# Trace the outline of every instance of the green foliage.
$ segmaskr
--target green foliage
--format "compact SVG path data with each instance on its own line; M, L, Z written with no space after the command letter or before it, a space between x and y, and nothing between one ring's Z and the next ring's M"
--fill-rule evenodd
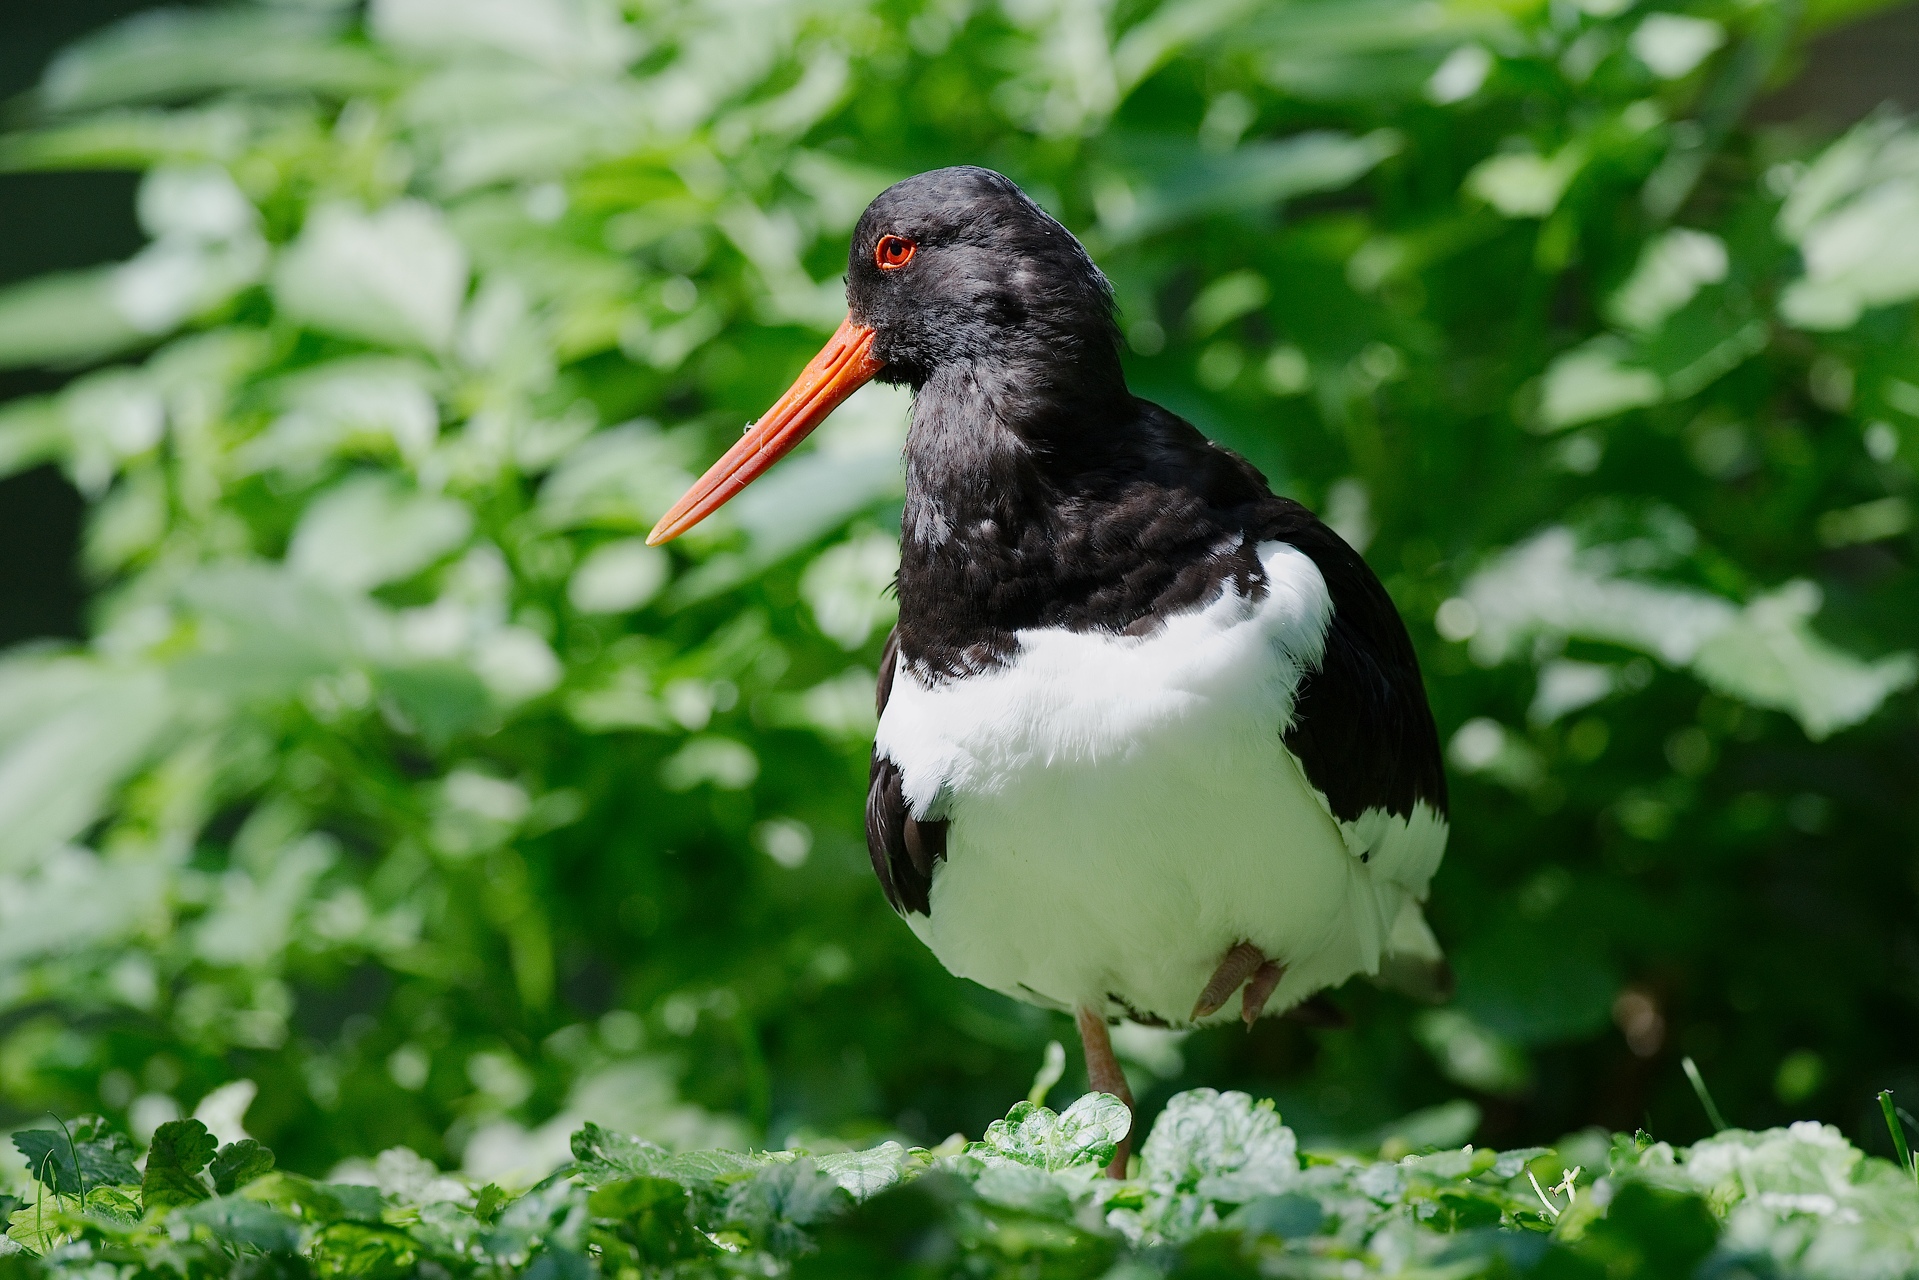
M272 1171L275 1161L273 1153L251 1138L220 1147L207 1168L217 1195L226 1196L254 1180Z
M873 672L889 616L906 399L875 386L694 537L653 550L640 537L691 477L771 401L839 318L846 233L868 198L897 176L962 160L1004 169L1085 238L1116 286L1133 385L1244 453L1363 548L1410 623L1454 766L1455 838L1431 910L1460 978L1454 1005L1426 1011L1360 984L1337 994L1355 1029L1116 1033L1147 1120L1200 1084L1269 1094L1309 1141L1359 1150L1536 1143L1589 1125L1706 1131L1677 1059L1690 1054L1734 1123L1817 1116L1882 1149L1869 1098L1917 1060L1914 459L1919 453L1915 129L1885 114L1834 137L1741 123L1747 105L1791 63L1799 5L1165 0L868 3L378 0L367 7L265 4L175 12L105 32L62 57L0 153L7 168L137 169L147 246L125 263L0 290L0 363L70 372L62 389L0 407L0 470L56 463L88 499L89 639L0 657L0 1122L95 1110L161 1144L136 1200L244 1253L282 1254L283 1229L227 1202L262 1203L300 1223L302 1264L326 1275L514 1265L571 1275L589 1247L643 1266L712 1266L712 1239L786 1258L802 1249L988 1250L1095 1273L1138 1240L1218 1230L1192 1249L1291 1257L1290 1232L1438 1261L1502 1202L1478 1190L1510 1172L1278 1162L1274 1113L1185 1097L1139 1180L1085 1224L1114 1117L1034 1107L892 1192L947 1132L982 1132L1067 1024L941 972L875 891L860 836ZM513 1191L550 1171L579 1130L570 1178L464 1207L299 1178L399 1146ZM46 1223L97 1177L75 1143L30 1136L6 1182ZM1619 1256L1683 1256L1688 1212L1652 1195L1636 1210L1672 1241ZM189 1112L236 1142L243 1122L282 1157L164 1127ZM686 1154L794 1142L809 1159ZM102 1187L128 1187L119 1150L97 1152ZM1534 1266L1526 1236L1498 1236L1508 1269Z
M991 1123L982 1141L995 1157L1052 1172L1082 1164L1102 1166L1110 1160L1131 1126L1127 1108L1107 1094L1087 1094L1059 1115L1029 1101L1016 1104L1005 1119Z
M859 1153L703 1152L672 1158L644 1141L590 1126L574 1136L577 1160L517 1197L441 1174L406 1150L387 1151L368 1185L315 1183L284 1172L262 1175L242 1192L139 1212L128 1185L106 1188L82 1210L53 1193L15 1212L14 1254L0 1259L22 1276L90 1275L103 1262L161 1267L183 1275L390 1275L718 1277L722 1275L1056 1277L1393 1275L1413 1274L1659 1277L1740 1272L1842 1278L1909 1275L1919 1264L1919 1191L1889 1162L1863 1157L1830 1128L1809 1123L1767 1132L1730 1131L1686 1150L1618 1134L1606 1172L1568 1169L1552 1151L1432 1150L1393 1161L1301 1152L1270 1104L1204 1089L1174 1096L1145 1140L1136 1177L1114 1182L1101 1174L1127 1114L1116 1098L1089 1093L1059 1115L1022 1101L980 1141L905 1152L892 1142ZM178 1130L148 1152L149 1167L181 1142ZM604 1180L636 1161L657 1171Z
M99 1116L77 1118L71 1125L55 1130L44 1129L16 1131L11 1138L33 1179L56 1195L84 1196L88 1189L136 1181L133 1162L140 1153L125 1135L112 1130Z
M198 1119L164 1122L154 1133L141 1183L141 1204L148 1210L194 1204L207 1199L211 1193L201 1172L216 1154L217 1142Z

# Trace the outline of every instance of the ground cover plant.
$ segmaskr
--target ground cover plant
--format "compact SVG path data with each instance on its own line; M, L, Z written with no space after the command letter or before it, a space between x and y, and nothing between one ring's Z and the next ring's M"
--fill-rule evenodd
M1204 1086L1271 1098L1308 1150L1522 1149L1592 1127L1690 1142L1710 1132L1680 1064L1690 1056L1734 1125L1832 1124L1772 1141L1895 1154L1874 1095L1919 1097L1919 744L1912 504L1919 421L1919 130L1889 111L1840 130L1746 122L1806 38L1856 5L1164 0L879 3L385 0L162 12L102 33L57 61L0 146L4 167L136 169L148 246L127 262L0 290L0 362L68 372L64 390L0 407L0 467L59 466L88 501L89 639L0 657L0 1124L45 1131L44 1114L106 1116L73 1141L144 1144L185 1118L254 1135L306 1179L393 1147L515 1193L549 1174L588 1121L680 1152L809 1149L746 1180L769 1197L815 1195L828 1153L985 1132L1066 1025L950 979L890 914L870 877L859 833L873 672L888 619L905 400L874 387L719 518L666 551L638 540L699 467L766 406L839 318L846 232L871 195L905 173L965 160L1006 170L1085 238L1118 290L1133 384L1243 452L1364 548L1410 623L1448 746L1458 821L1431 915L1460 975L1454 1003L1423 1010L1359 984L1335 994L1351 1028L1117 1034L1149 1127L1172 1098ZM1001 1229L972 1154L859 1207L818 1210L884 1239L883 1205L936 1204L959 1244ZM1033 1238L1087 1239L1088 1259L1134 1248L1103 1188L1047 1185ZM568 1179L514 1201L604 1233L653 1210ZM40 1216L145 1209L41 1185L2 1143L1 1189ZM1534 1211L1484 1174L1456 1174L1461 1229ZM1828 1238L1741 1181L1756 1240ZM416 1234L404 1199L335 1213L369 1238ZM179 1208L138 1238L218 1251L217 1230ZM687 1191L702 1231L731 1231L713 1179ZM286 1213L290 1174L222 1193ZM1745 1210L1683 1178L1734 1234ZM1653 1198L1665 1184L1582 1153Z
M971 1143L956 1136L932 1150L889 1142L859 1151L679 1152L589 1123L571 1137L572 1160L520 1195L450 1177L407 1148L391 1149L344 1180L321 1182L275 1170L273 1154L249 1138L221 1145L197 1119L162 1124L138 1171L131 1142L96 1118L15 1135L39 1178L34 1203L14 1210L0 1275L96 1275L101 1266L175 1275L498 1276L1088 1277L1392 1275L1610 1277L1789 1275L1854 1280L1919 1273L1919 1170L1864 1156L1832 1128L1809 1121L1765 1132L1725 1131L1681 1151L1643 1135L1584 1139L1588 1169L1548 1150L1434 1150L1390 1160L1303 1152L1270 1103L1202 1088L1169 1099L1125 1181L1102 1172L1130 1123L1125 1103L1088 1093L1059 1113L1025 1100Z

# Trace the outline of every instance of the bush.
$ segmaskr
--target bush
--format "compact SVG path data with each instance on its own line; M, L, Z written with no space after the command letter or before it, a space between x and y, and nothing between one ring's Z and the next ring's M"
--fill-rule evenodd
M888 912L866 869L858 821L900 486L901 396L871 387L751 493L669 552L638 539L694 472L773 398L839 316L846 231L871 195L899 175L961 159L1003 168L1086 237L1122 299L1133 384L1247 455L1366 549L1413 627L1456 773L1456 833L1432 908L1461 980L1456 1004L1424 1013L1367 988L1339 992L1356 1030L1121 1034L1148 1116L1194 1084L1270 1093L1309 1138L1371 1150L1408 1114L1454 1101L1440 1145L1532 1143L1589 1125L1702 1133L1676 1058L1692 1053L1738 1122L1822 1116L1874 1145L1873 1088L1915 1088L1915 758L1911 487L1919 430L1914 130L1880 115L1834 140L1740 121L1828 6L1348 3L662 3L376 0L367 11L287 3L155 14L98 35L55 64L0 158L8 168L137 168L148 246L126 263L0 291L0 362L75 370L65 389L0 411L3 466L56 462L89 499L90 640L0 662L0 1119L99 1111L143 1137L189 1110L234 1110L297 1171L403 1145L485 1181L545 1173L588 1119L680 1150L980 1132L1065 1024L948 978Z

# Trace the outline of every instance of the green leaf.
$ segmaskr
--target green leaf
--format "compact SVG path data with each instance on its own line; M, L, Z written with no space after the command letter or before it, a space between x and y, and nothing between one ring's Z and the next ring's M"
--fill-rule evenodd
M119 268L105 267L38 278L0 289L0 369L60 363L90 362L130 350L147 339L116 303L116 283L120 280Z
M1631 409L1657 404L1666 393L1659 375L1637 363L1634 350L1613 335L1603 335L1555 358L1544 374L1541 389L1540 417L1543 428L1554 430L1608 418Z
M861 1151L812 1156L816 1167L836 1180L856 1200L863 1200L891 1186L900 1180L905 1169L906 1151L898 1142L889 1141L876 1147Z
M280 1192L288 1205L298 1205L303 1215L317 1222L328 1224L348 1222L377 1223L381 1221L384 1201L379 1187L357 1184L321 1183L294 1176L280 1175L278 1179Z
M526 1280L590 1280L595 1271L586 1257L570 1249L547 1247L533 1256L523 1274Z
M855 1202L837 1180L817 1169L810 1159L803 1158L762 1168L756 1174L729 1187L724 1218L728 1226L745 1234L748 1238L777 1257L791 1257L809 1246L810 1241L803 1228L849 1210Z
M639 1177L606 1184L589 1196L588 1209L596 1217L618 1221L617 1237L635 1251L637 1261L644 1265L662 1265L701 1250L689 1217L690 1198L685 1187L667 1178Z
M324 1277L360 1277L369 1280L397 1280L418 1275L419 1250L405 1234L388 1228L353 1222L333 1225L315 1238L311 1252L314 1271Z
M106 29L63 53L49 69L40 91L46 106L65 112L144 100L165 99L217 89L259 87L281 92L299 88L342 95L374 89L390 77L390 71L372 50L333 39L340 25L335 15L309 10L252 11L240 9L209 12L166 11L144 14Z
M1289 1193L1278 1196L1264 1196L1246 1203L1225 1220L1225 1225L1238 1228L1254 1236L1273 1236L1282 1239L1303 1239L1318 1233L1325 1219L1325 1212L1320 1203L1311 1196L1298 1193ZM1493 1216L1496 1221L1498 1214L1496 1208Z
M1704 1199L1664 1190L1632 1181L1619 1189L1602 1220L1591 1225L1579 1242L1577 1251L1603 1264L1611 1275L1681 1276L1694 1274L1700 1263L1713 1248L1719 1229Z
M1141 1218L1148 1228L1167 1239L1183 1239L1198 1229L1212 1203L1244 1204L1264 1196L1284 1195L1300 1181L1300 1166L1295 1137L1281 1122L1270 1100L1256 1102L1244 1093L1196 1089L1173 1096L1155 1123L1142 1149L1141 1177L1147 1192Z
M96 1188L89 1184L83 1217L96 1226L107 1224L130 1230L142 1222L143 1210L137 1197L127 1193L134 1188L130 1186L125 1190L110 1186Z
M440 750L460 735L475 730L493 716L496 708L486 686L467 663L456 661L419 661L381 667L378 673L379 690L390 702L400 724L418 734L429 746Z
M905 1259L944 1259L960 1257L979 1233L982 1207L970 1182L952 1171L934 1170L867 1200L845 1216L822 1225L812 1233L819 1250L794 1260L792 1274L799 1280L842 1280L849 1277L911 1276ZM1106 1274L1107 1266L1094 1265L1043 1271L1036 1265L1029 1274L1091 1277ZM994 1265L990 1261L981 1274L993 1275ZM1002 1264L1001 1274L1018 1274ZM1013 1251L1023 1242L1011 1239Z
M39 397L16 400L0 409L0 476L11 475L57 457L64 451L68 437L67 425L55 402L51 398Z
M1694 665L1695 674L1711 688L1753 704L1785 711L1817 742L1874 714L1892 695L1912 687L1919 678L1919 655L1905 651L1866 661L1835 646L1814 631L1810 621L1823 603L1823 592L1813 583L1801 578L1749 601L1736 622L1703 642Z
M162 678L152 670L114 668L87 658L15 654L0 660L0 869L10 869L74 837L98 819L114 788L149 756L176 708ZM22 937L49 925L27 919L0 934L0 953L25 951Z
M56 1195L79 1195L81 1188L79 1168L71 1151L69 1136L59 1130L21 1130L12 1135L13 1144L25 1161L29 1174Z
M243 147L253 122L246 111L230 103L209 107L163 111L127 111L107 113L0 138L0 172L43 170L133 170L166 163L192 164L231 159Z
M633 422L596 433L570 452L540 487L538 509L541 519L554 529L593 527L644 532L668 509L694 477L686 468L696 445L691 433L664 434L651 422Z
M211 1191L201 1172L215 1153L217 1143L201 1121L189 1118L162 1124L156 1131L149 1149L142 1187L142 1202L147 1211L191 1204L208 1199Z
M275 1164L274 1153L250 1137L220 1148L211 1163L209 1170L217 1194L225 1196L271 1171Z
M1019 1163L1005 1162L990 1165L980 1172L974 1183L974 1188L981 1198L994 1204L1042 1217L1063 1218L1070 1216L1076 1192L1085 1191L1085 1181L1072 1186L1066 1178L1037 1167Z
M1107 144L1117 163L1140 176L1142 192L1124 203L1102 207L1101 233L1112 244L1138 239L1208 215L1266 208L1301 195L1345 187L1400 150L1402 141L1388 129L1358 137L1331 131L1307 131L1282 140L1251 143L1221 154L1205 152L1192 143L1153 136L1117 136Z
M351 477L315 499L306 509L287 551L287 563L292 570L347 592L358 592L408 578L459 547L469 537L473 524L472 512L460 501L413 492L390 475L364 473Z
M1103 1166L1112 1159L1118 1144L1130 1130L1131 1113L1124 1103L1110 1095L1089 1092L1060 1114L1026 1100L1014 1105L1004 1120L994 1122L973 1150L1052 1172L1080 1165Z
M74 1127L81 1176L89 1189L111 1186L133 1186L139 1184L141 1176L135 1166L139 1153L137 1146L123 1134L106 1129L105 1122L95 1117L90 1124L85 1121L76 1121Z
M590 1122L571 1136L570 1145L574 1158L573 1175L588 1188L595 1188L619 1181L656 1174L672 1156L665 1148L640 1138L608 1130Z
M479 1189L472 1215L483 1223L491 1223L499 1214L504 1205L510 1201L511 1196L496 1184L489 1182Z
M174 685L235 699L282 698L295 694L314 677L330 673L362 657L366 622L352 601L327 586L269 565L243 563L202 568L179 585L179 601L198 624L198 649L181 656L170 668Z
M134 1166L140 1152L126 1136L111 1130L99 1116L78 1117L63 1130L25 1130L14 1133L12 1141L26 1163L29 1174L57 1195L78 1195L114 1185L136 1185L141 1178Z
M1376 1132L1375 1137L1382 1158L1391 1159L1428 1149L1457 1147L1468 1141L1479 1126L1482 1116L1481 1109L1472 1102L1461 1099L1420 1110L1395 1120Z
M218 1239L234 1245L241 1245L271 1254L292 1254L300 1244L300 1229L297 1221L267 1205L242 1197L222 1195L184 1207L169 1219L174 1222L185 1222L205 1227Z
M706 1183L723 1181L740 1174L747 1173L788 1160L784 1153L748 1152L717 1150L680 1153L673 1156L660 1167L661 1174L689 1183Z
M436 207L417 200L401 200L369 214L344 203L323 204L310 211L298 239L281 253L273 276L274 297L283 316L319 331L386 346L443 350L451 343L468 282L469 267L465 250L447 227L445 215Z
M42 1201L14 1210L10 1216L6 1239L23 1248L37 1254L44 1254L58 1245L65 1235L62 1214L57 1204Z

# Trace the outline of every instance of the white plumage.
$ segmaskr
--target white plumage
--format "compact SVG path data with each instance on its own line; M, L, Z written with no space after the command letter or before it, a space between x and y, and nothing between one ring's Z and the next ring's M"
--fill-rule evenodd
M949 820L945 859L934 869L930 915L908 914L909 925L952 972L1020 999L1184 1022L1226 950L1245 940L1286 969L1267 1009L1272 1014L1394 957L1436 961L1439 950L1418 909L1447 841L1446 821L1423 803L1407 818L1374 810L1341 824L1283 743L1300 677L1319 662L1333 606L1314 561L1288 544L1268 541L1256 549L1269 577L1265 592L1252 599L1231 588L1140 638L1048 628L1019 632L1019 651L1006 665L961 679L927 682L902 663L878 729L877 750L896 764L912 817Z

